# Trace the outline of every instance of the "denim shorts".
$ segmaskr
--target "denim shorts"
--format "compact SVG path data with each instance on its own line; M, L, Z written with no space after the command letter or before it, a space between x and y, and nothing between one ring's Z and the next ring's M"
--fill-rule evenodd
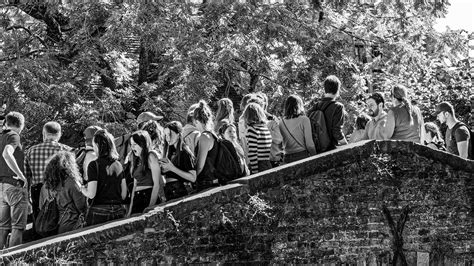
M6 183L0 183L0 229L4 230L17 229L25 229L27 221L28 210L27 191L24 187L16 186Z

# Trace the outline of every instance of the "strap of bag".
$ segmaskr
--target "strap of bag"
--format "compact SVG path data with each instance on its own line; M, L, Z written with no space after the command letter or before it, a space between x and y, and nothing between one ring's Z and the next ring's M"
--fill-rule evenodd
M289 130L283 118L282 121L282 122L284 126L290 135L295 141L296 143L297 141L297 144L306 149L305 145L302 145L292 134Z

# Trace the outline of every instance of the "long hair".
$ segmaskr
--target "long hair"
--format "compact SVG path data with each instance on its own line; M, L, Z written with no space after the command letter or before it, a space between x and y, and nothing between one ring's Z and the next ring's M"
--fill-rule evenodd
M61 151L52 156L45 168L44 173L44 178L45 188L53 190L57 190L59 185L64 186L64 182L68 177L78 182L81 178L74 154L68 151Z
M159 125L159 123L153 120L148 120L150 121L146 121L143 125L142 124L140 129L148 132L152 141L153 142L151 143L156 142L157 146L155 146L155 149L159 149L157 151L161 154L163 154L164 135L163 131L164 129L163 127Z
M135 156L135 155L132 151L131 168L132 174L138 163L140 159L144 167L142 172L143 176L146 172L146 171L150 169L148 162L149 153L151 149L151 139L147 131L141 130L139 130L132 133L131 138L138 145L142 148L142 150L140 156Z
M221 98L217 103L218 109L217 107L216 117L215 119L216 123L224 119L227 119L231 121L234 121L234 111L233 102L228 98Z
M98 149L98 157L105 157L111 160L118 160L119 156L118 152L117 152L113 136L106 130L102 129L97 131L94 135L93 140Z
M181 157L181 152L185 151L189 153L194 159L193 154L194 154L186 143L184 142L182 134L182 126L181 122L177 121L171 121L164 126L165 129L169 129L172 132L176 133L178 136L178 138L175 152L178 159L177 163L178 165L182 162L179 161ZM170 150L172 147L165 139L164 157L169 158Z
M266 117L265 112L260 104L256 103L249 103L245 109L243 115L244 120L246 125L252 125L266 123L267 121Z
M197 122L198 121L204 125L204 130L209 131L213 132L214 125L213 124L213 114L211 110L207 104L204 100L200 100L199 103L198 107L194 110L194 118Z
M297 95L290 95L286 100L284 106L284 117L287 119L297 118L298 117L305 114L304 105L303 100Z
M409 121L411 125L413 122L413 117L412 113L413 109L412 105L408 98L407 88L400 84L398 84L393 87L392 92L392 96L400 102L403 103L407 111L409 116Z

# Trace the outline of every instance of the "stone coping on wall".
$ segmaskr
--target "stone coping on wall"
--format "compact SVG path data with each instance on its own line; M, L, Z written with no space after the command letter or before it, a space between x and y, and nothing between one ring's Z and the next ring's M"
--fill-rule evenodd
M27 253L40 251L51 247L66 248L71 242L92 241L99 242L124 237L138 231L143 230L154 220L159 219L166 211L177 212L183 209L194 209L198 210L212 203L229 201L229 199L244 193L253 194L265 188L284 185L289 179L312 175L356 161L363 160L373 154L394 154L398 153L418 155L438 161L455 169L467 172L474 176L474 161L466 160L448 153L434 150L423 145L402 141L375 141L371 140L347 145L334 150L275 168L253 175L236 180L227 185L207 190L194 195L164 203L148 209L146 213L128 218L121 219L101 225L93 226L17 246L0 252L0 258L18 258Z

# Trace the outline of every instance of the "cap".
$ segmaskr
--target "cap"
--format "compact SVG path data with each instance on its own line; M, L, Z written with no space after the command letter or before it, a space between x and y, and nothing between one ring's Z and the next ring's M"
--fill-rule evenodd
M163 119L163 116L156 115L151 112L142 112L137 118L137 120L138 124L151 120L159 120Z
M95 126L91 126L87 127L84 131L84 136L86 140L90 140L93 139L94 135L97 131L102 129L101 127Z
M441 103L437 105L436 110L434 114L436 117L439 113L444 112L449 112L450 114L454 114L454 109L452 105L448 102L441 102Z
M381 103L385 104L385 101L382 94L378 92L376 92L374 93L367 98L368 99L373 99L377 104Z

